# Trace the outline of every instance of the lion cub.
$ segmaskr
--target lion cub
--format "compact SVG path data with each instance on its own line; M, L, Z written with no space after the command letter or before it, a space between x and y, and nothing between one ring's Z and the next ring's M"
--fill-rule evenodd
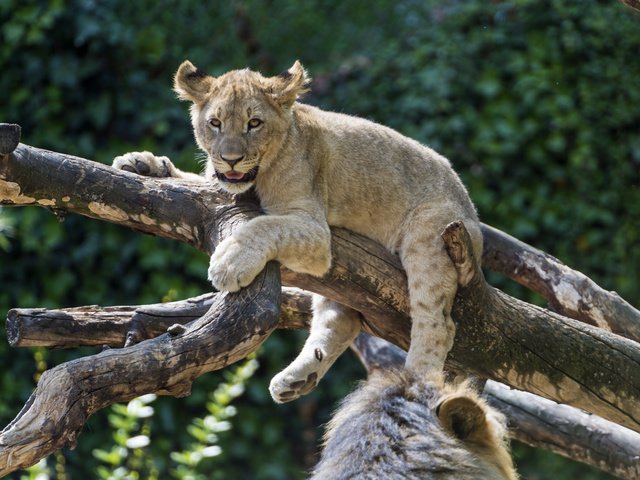
M326 111L296 101L307 89L309 78L299 61L278 77L266 77L249 69L232 71L215 78L203 73L187 60L177 70L174 87L180 99L191 101L191 117L197 144L208 156L203 181L216 182L231 193L240 193L254 186L266 215L251 220L219 244L211 258L208 277L219 291L236 291L249 284L271 259L294 271L321 276L331 267L330 226L343 227L375 240L400 257L408 278L412 322L410 346L406 366L416 372L441 371L454 339L455 327L450 314L457 286L457 273L445 250L440 233L449 222L462 219L471 236L476 257L481 258L482 238L475 208L448 160L429 148L386 127L360 118ZM317 295L314 301L314 316L309 336L299 356L271 382L270 391L275 401L286 402L310 391L360 331L359 313ZM199 179L203 178L177 169L168 158L145 153L130 153L114 159L114 167L147 175Z

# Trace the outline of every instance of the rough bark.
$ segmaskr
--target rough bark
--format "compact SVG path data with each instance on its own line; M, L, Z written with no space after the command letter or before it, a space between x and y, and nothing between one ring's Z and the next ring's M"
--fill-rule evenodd
M453 314L459 329L449 363L459 368L580 407L634 429L640 430L638 344L514 299L486 285L480 272L471 269L463 238L455 227L446 238L463 280ZM275 307L280 290L276 268L269 269L240 296L224 296L225 304L215 303L201 320L171 330L175 337L189 336L191 348L174 355L169 349L175 338L168 334L114 353L108 352L57 367L44 375L27 406L0 435L0 474L25 465L68 442L77 434L82 419L108 404L146 392L184 393L192 376L221 367L256 348L278 322ZM37 205L58 210L70 211L128 226L149 233L178 239L208 252L236 225L259 212L251 198L230 199L214 188L204 188L184 182L138 177L81 159L19 145L13 154L0 157L0 202L10 205ZM283 271L283 278L289 283L327 296L363 312L366 330L404 347L408 345L409 324L405 278L397 259L375 243L345 231L333 231L334 266L329 274L320 280ZM46 418L76 395L76 423L45 422ZM114 387L108 384L94 390L94 377L86 374L97 370L120 382ZM24 445L35 445L34 436L46 434L57 442L34 453ZM224 339L212 346L206 342L216 338L210 331L227 322L235 328L225 328ZM171 356L171 369L159 363L159 354ZM252 312L269 312L269 322L252 317ZM56 391L56 381L73 383L74 387ZM28 425L49 425L49 430L28 429ZM230 358L220 350L223 346L236 353ZM231 312L223 321L217 312ZM134 362L143 372L130 370ZM200 351L197 360L189 351Z
M637 398L640 393L640 350L637 343L515 299L488 285L473 260L468 237L460 221L443 232L443 238L460 276L458 293L452 314L459 332L449 358L463 369L474 373L481 378L489 378L558 402L578 407L640 432L640 405Z
M102 347L117 348L134 345L144 340L152 339L166 333L169 328L175 325L185 325L203 316L220 297L221 293L210 293L186 300L139 306L120 306L104 307L94 306L76 307L50 310L41 308L27 309L13 309L7 314L7 334L10 345L14 347L42 347L57 348ZM281 294L281 311L278 328L287 329L297 329L308 328L311 308L311 297L309 293L295 288L284 287Z
M511 438L537 448L542 448L597 468L623 479L631 480L640 478L640 434L636 432L570 406L558 404L527 392L512 390L500 383L488 381L483 392L489 402L508 417Z
M619 1L634 10L639 11L640 11L640 1L636 0L621 0Z
M45 372L39 380L37 387L21 412L0 434L0 476L30 465L63 446L73 446L79 433L89 416L98 410L116 402L124 402L151 391L163 395L187 396L193 380L204 373L219 369L243 358L260 345L277 325L279 314L273 303L252 302L251 293L243 291L236 294L225 294L218 296L207 313L187 327L174 327L159 337L122 349L108 349L98 354L65 363ZM278 282L269 282L268 277L277 278L277 266L270 264L257 280L261 289L277 296L281 287Z

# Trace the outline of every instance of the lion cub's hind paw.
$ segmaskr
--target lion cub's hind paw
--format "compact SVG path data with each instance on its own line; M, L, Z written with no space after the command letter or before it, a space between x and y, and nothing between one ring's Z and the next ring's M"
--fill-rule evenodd
M272 398L278 403L283 403L291 401L309 393L317 386L318 380L318 372L312 372L303 379L299 379L283 371L272 379L269 388Z
M172 163L168 158L163 156L158 157L147 151L141 152L130 152L114 158L112 165L114 168L149 177L173 177L174 167Z

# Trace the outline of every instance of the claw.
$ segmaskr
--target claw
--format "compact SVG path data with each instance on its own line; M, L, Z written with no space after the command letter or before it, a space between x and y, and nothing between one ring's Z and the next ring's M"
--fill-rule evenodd
M138 159L136 159L135 163L135 167L138 173L145 176L148 176L151 170L149 165L146 163Z

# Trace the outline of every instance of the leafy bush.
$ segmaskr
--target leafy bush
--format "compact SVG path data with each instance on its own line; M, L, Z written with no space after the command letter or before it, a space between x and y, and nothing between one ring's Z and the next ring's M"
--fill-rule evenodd
M107 450L103 448L93 449L93 456L102 463L96 469L97 477L104 480L124 479L129 480L143 478L149 480L165 478L167 474L160 475L160 469L165 465L154 458L150 445L153 439L152 420L155 410L151 404L157 399L156 395L149 394L132 400L126 406L118 404L112 406L108 419L113 432L113 446ZM236 415L237 409L230 403L244 393L246 384L259 366L253 355L241 365L225 372L226 381L217 386L206 403L207 415L193 419L187 429L193 440L187 450L171 452L170 458L176 464L170 471L171 478L187 480L209 479L214 477L203 472L203 466L210 467L216 463L207 464L207 460L219 455L223 452L219 445L220 433L229 431L232 427L229 420ZM43 471L43 466L39 464L33 470L39 472Z

